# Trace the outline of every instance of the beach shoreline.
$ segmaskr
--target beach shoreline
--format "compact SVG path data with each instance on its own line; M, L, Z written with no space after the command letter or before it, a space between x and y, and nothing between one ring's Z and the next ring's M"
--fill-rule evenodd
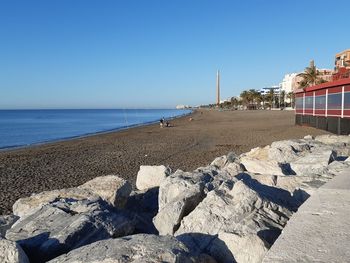
M103 130L96 132L87 133L79 135L61 138L34 143L29 144L25 145L16 145L10 146L0 147L0 153L2 152L6 152L14 150L27 149L33 147L38 147L49 144L54 143L58 143L62 142L67 141L84 138L92 136L100 135L117 132L134 128L146 126L156 124L160 121L159 120L155 120L153 121L147 122L131 125L124 126L116 128L105 130ZM190 108L191 112L179 115L172 117L166 119L170 121L171 121L175 119L180 118L186 117L190 115L196 110Z
M177 169L189 171L208 164L216 157L233 151L238 154L248 151L252 148L269 144L277 140L300 138L308 134L315 135L326 134L325 131L294 125L294 112L280 111L232 111L198 110L191 113L193 121L189 121L189 116L179 117L171 121L172 127L160 129L159 124L145 125L122 130L67 140L0 152L0 214L7 214L11 212L12 204L19 198L43 191L77 186L95 177L110 174L117 174L135 185L136 176L140 165L169 165L173 171Z

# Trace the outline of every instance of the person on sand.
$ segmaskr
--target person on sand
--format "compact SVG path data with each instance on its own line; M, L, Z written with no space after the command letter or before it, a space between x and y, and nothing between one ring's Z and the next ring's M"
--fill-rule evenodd
M164 119L160 119L160 128L163 128L164 123Z
M170 127L170 124L167 120L166 123L165 127L166 125L166 127Z

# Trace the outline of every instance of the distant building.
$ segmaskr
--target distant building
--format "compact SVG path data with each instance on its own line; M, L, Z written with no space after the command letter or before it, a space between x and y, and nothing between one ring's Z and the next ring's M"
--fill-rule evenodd
M333 81L341 79L348 78L350 77L350 49L345 50L335 55L335 72L332 77Z
M335 67L336 71L340 69L341 68L345 68L350 69L350 49L345 50L335 55Z
M301 72L299 73L290 73L285 75L282 81L281 86L281 90L286 92L285 93L287 94L291 92L293 92L299 88L299 83L304 79L300 76L298 76ZM327 82L332 81L332 76L333 78L334 71L330 69L316 69L318 70L319 78L322 79Z
M297 75L300 73L289 73L291 74L286 74L283 79L281 85L281 90L286 92L285 93L287 94L296 90L299 86L298 82L299 82L303 79Z
M191 107L188 105L178 105L177 104L176 109L186 109Z
M269 94L271 90L273 90L275 95L279 94L280 93L280 89L281 89L280 85L274 85L276 86L266 87L259 90L261 91L259 91L261 95L265 95Z

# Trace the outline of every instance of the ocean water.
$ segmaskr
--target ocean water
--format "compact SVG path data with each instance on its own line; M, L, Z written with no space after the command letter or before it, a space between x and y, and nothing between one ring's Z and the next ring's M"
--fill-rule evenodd
M167 119L187 114L191 112L190 110L160 109L113 109L109 110L0 110L0 149L25 146L77 137L102 132L114 130L157 122L163 117Z

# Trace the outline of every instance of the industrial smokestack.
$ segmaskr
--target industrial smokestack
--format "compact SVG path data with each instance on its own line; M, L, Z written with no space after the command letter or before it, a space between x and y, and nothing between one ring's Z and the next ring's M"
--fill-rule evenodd
M218 106L220 103L220 74L218 69L217 71L217 79L216 84L217 98L216 102Z

